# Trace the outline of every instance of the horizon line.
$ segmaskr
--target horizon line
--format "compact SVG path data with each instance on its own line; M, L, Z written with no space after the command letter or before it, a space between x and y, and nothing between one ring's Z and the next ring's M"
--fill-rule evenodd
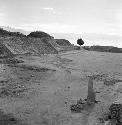
M99 33L93 32L81 32L83 33L77 32L50 32L43 30L39 29L41 30L38 29L28 30L21 27L16 26L4 25L0 25L1 29L3 27L8 28L6 27L17 30L22 30L26 32L31 32L38 31L42 31L47 33L58 34L75 34L79 35L84 34L91 34L104 35L114 36L118 36L122 37L122 35L118 34L110 33L104 33L100 32L102 33L98 32Z

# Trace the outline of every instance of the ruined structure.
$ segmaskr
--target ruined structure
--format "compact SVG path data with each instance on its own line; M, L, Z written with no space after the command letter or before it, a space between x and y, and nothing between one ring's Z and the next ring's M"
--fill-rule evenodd
M0 40L0 57L13 57L14 56L12 52L8 49L6 45L4 45Z
M90 77L88 83L88 91L87 100L87 104L91 104L95 103L96 93L94 92L93 85L93 79L94 78Z

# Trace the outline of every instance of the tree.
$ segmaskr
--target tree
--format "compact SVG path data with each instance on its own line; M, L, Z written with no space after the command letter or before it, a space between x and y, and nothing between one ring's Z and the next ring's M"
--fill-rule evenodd
M77 41L77 44L81 46L82 44L83 46L84 42L80 37Z

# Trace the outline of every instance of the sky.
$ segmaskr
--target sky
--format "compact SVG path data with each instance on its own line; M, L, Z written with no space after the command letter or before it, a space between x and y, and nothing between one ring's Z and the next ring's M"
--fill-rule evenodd
M84 33L97 33L113 35L118 35L122 36L122 0L0 0L0 25L5 26L9 26L17 28L21 28L28 31L37 30L45 31L49 33L79 33L77 34Z

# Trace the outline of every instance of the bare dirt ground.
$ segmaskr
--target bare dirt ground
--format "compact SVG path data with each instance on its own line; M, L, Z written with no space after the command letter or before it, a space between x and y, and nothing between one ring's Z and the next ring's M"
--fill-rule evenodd
M99 52L90 52L82 50L83 51L75 51L64 53L57 55L51 55L39 57L29 56L24 56L20 55L17 58L24 61L24 63L14 64L0 64L0 125L96 125L100 125L97 120L102 117L103 117L103 113L107 112L109 106L112 102L121 97L122 89L122 54L109 53ZM81 98L83 99L87 97L88 76L94 75L94 89L96 93L96 100L101 101L97 104L95 106L85 110L81 113L71 113L70 109L70 105L76 103L77 100Z

